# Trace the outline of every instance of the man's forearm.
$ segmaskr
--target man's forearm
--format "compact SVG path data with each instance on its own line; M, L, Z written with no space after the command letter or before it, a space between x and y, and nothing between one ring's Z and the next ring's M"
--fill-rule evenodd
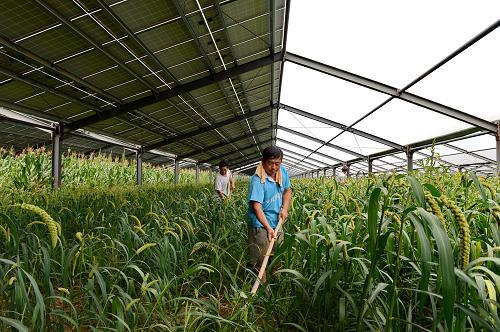
M288 211L290 205L292 194L291 189L286 189L283 194L283 200L282 209Z
M253 203L252 205L252 209L256 215L256 216L259 221L264 227L266 229L267 229L271 228L264 213L262 209L262 205L258 203Z

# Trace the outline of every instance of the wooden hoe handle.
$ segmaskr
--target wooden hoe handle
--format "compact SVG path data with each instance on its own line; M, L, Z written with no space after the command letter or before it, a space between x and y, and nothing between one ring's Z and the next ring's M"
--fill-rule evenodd
M273 237L270 242L264 258L257 278L251 290L251 294L255 294L261 283L261 280L265 272L268 263L269 257L273 248L276 238ZM279 232L283 222L282 218L280 218L277 226L275 230L276 235Z

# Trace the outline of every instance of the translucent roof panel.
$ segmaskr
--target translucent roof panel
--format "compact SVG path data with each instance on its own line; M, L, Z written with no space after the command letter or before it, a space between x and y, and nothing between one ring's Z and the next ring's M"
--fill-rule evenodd
M385 156L387 157L380 158L380 160L386 163L391 164L398 166L406 165L406 160L402 160L393 156Z
M332 165L337 163L337 162L318 154L315 153L310 156L310 157L314 159L323 162L322 166L326 166L324 165L323 164Z
M368 155L387 150L391 148L391 147L385 145L349 132L344 132L338 137L334 139L331 143L335 144L356 152L360 153L364 155Z
M497 20L500 9L500 2L496 0L483 0L480 5L471 1L432 1L404 2L393 0L381 2L371 1L361 3L357 1L337 1L321 0L312 4L306 1L295 1L290 8L290 21L286 50L401 88L424 72L488 26ZM435 92L440 93L440 89Z
M356 158L356 156L339 150L328 146L323 146L317 151L323 153L330 156L341 160L344 161L350 160Z
M455 149L445 146L441 145L437 145L435 146L434 147L434 153L438 153L441 158L441 156L455 154L459 152ZM432 153L430 148L426 148L428 149L423 149L414 154L414 160L423 159L427 158L432 155L430 154Z
M481 163L485 163L485 161L481 159L467 154L462 153L460 154L450 155L441 157L442 160L449 162L456 165L472 164Z
M471 151L487 149L494 149L496 145L496 140L494 135L483 135L465 139L459 140L449 143L449 145L455 146L466 150Z
M277 131L277 138L279 139L281 138L294 143L298 144L302 146L307 147L310 149L315 149L321 146L321 144L310 140L279 129ZM282 143L281 142L277 145L281 145ZM301 150L304 151L306 150Z
M426 139L469 128L469 124L429 110L401 100L395 99L390 102L383 107L354 126L354 128L362 130L403 145L417 142Z
M328 141L340 132L340 129L338 129L310 119L306 117L289 112L282 109L279 112L278 125L289 128L306 135L319 139L323 141Z
M297 164L312 168L317 167L315 168L325 167L326 165L310 158L305 158L306 156L299 155L289 151L284 151L285 157Z
M303 156L308 156L310 152L296 147L291 145L290 145L278 140L277 145L281 148L286 150L284 153L284 155L288 155L289 153L290 152L296 155L299 154Z
M496 160L496 149L490 149L486 150L476 151L474 153L483 157L488 158L492 160Z
M337 78L324 74L290 62L285 62L283 73L283 77L281 97L281 102L285 104L322 117L347 125L351 124L383 101L387 96L383 94Z
M394 167L381 160L377 160L379 159L373 161L373 165L377 168L379 168L385 171L393 169Z
M326 166L324 164L331 165L336 163L336 161L319 154L315 153L311 155L311 151L303 150L305 149L298 148L290 144L284 142L278 138L277 145L282 148L286 150L284 153L285 157L289 155L295 158L298 158L297 154L301 154L300 161L305 156L309 157L304 161L310 162L317 165L317 161L321 162L322 164L319 164L318 167ZM315 160L311 160L311 158L314 159Z
M497 80L500 75L500 66L497 61L500 57L500 29L496 29L469 48L410 89L408 91L490 121L500 120L500 97ZM500 7L497 11L497 19Z

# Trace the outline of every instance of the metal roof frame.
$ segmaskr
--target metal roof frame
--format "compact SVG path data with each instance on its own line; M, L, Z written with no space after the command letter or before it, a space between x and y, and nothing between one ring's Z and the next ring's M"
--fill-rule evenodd
M145 27L132 29L130 18L116 9L120 2L108 4L103 0L97 0L97 8L88 9L77 3L73 11L57 10L45 1L34 0L53 22L39 31L33 30L16 37L0 36L0 58L15 64L15 66L0 65L0 90L4 85L14 90L26 87L43 91L27 96L20 93L18 98L11 98L0 91L0 106L16 111L8 116L0 114L0 121L38 128L55 133L62 129L62 134L98 141L107 144L97 149L105 149L109 145L120 146L143 153L147 151L169 158L184 159L189 163L197 161L188 158L197 156L200 164L237 153L244 155L233 160L238 164L247 163L260 153L261 146L271 142L275 144L279 141L308 152L308 156L289 151L303 160L290 156L292 170L309 169L310 161L334 167L346 162L350 164L378 159L391 155L402 162L407 160L397 155L404 151L411 160L413 153L429 156L420 150L438 144L486 162L482 167L492 167L496 161L497 175L500 168L500 125L405 91L500 26L498 20L404 87L400 89L287 51L286 45L291 0L282 0L283 8L270 0L266 4L267 12L251 11L239 22L231 17L232 24L226 23L227 10L236 10L232 0L222 1L203 7L195 0L197 5L185 10L177 0L168 3L177 9L177 14L156 24L150 23ZM282 103L281 98L284 61L293 63L385 94L390 97L351 125L346 125ZM473 128L405 145L353 128L355 124L384 106L393 99L399 99L473 125ZM70 32L92 46L51 60L31 49L25 42L51 31ZM341 130L339 134L329 141L323 141L278 124L279 108ZM497 161L472 151L448 144L455 140L483 135L487 132L497 136ZM331 143L333 139L347 131L391 148L368 156ZM188 32L172 44L153 51L147 44L145 36L160 33L159 27L173 27L173 22L179 22ZM278 129L288 132L351 155L352 159L343 161L329 155L277 137ZM76 74L65 63L91 53L98 59L107 59L113 66L81 75ZM231 30L245 22L266 19L267 29L252 32L253 36L235 42ZM120 69L128 78L106 87L99 85L95 79L96 75L107 77L114 67ZM183 53L169 66L162 60L163 52L181 48L190 42L197 53ZM97 24L97 36L82 28L82 22L86 19ZM38 96L48 96L57 101L43 108ZM197 17L203 18L199 23L207 32L193 29L192 20ZM337 163L331 164L310 158L313 153ZM113 28L100 24L97 14L105 16ZM208 24L205 12L210 12L219 24ZM188 70L196 61L204 63L205 69ZM133 59L124 58L112 51L115 46ZM239 149L234 143L246 140L252 144ZM221 154L216 150L231 145L233 150ZM203 46L208 39L216 49L211 51ZM122 90L124 94L121 99L108 91ZM139 82L140 90L127 86L131 81ZM265 41L265 48L255 46L255 39ZM252 48L249 53L237 53L240 47ZM216 34L225 41L225 45L217 45ZM470 167L443 161L454 168ZM161 86L151 83L153 75L161 82ZM84 12L78 16L67 16L68 12ZM132 42L135 50L127 49L126 42ZM381 160L391 167L401 168L401 166ZM219 59L221 64L212 63L210 57ZM221 52L229 56L227 66ZM67 113L71 106L76 106L74 113ZM281 33L281 42L277 42L277 33ZM79 128L90 127L88 131Z

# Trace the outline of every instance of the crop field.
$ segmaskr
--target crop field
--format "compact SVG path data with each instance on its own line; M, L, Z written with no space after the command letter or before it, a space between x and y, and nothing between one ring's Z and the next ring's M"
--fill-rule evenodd
M96 153L96 154L85 155L70 151L62 156L62 179L65 187L87 186L92 187L105 187L123 185L134 185L136 181L135 161L127 160L124 155L116 155ZM3 191L7 189L35 191L42 191L50 187L51 179L51 154L42 148L38 149L29 148L16 155L15 150L8 150L0 147L0 187ZM174 177L173 168L155 166L145 162L143 166L143 184L169 184L174 183ZM178 183L195 183L195 170L181 169ZM201 170L200 175L200 183L209 181L208 173Z
M211 184L192 185L194 178L187 174L183 185L173 186L162 180L165 170L150 176L141 190L134 186L134 167L100 157L100 167L89 172L89 165L75 157L66 162L62 191L48 190L46 154L32 152L16 157L5 152L1 160L0 239L0 330L73 331L277 331L499 331L498 296L500 292L500 215L498 178L481 178L472 173L449 173L444 169L428 166L418 174L385 174L349 180L341 185L333 179L292 179L293 199L289 218L285 225L285 239L275 253L267 285L261 286L255 296L249 293L257 273L247 268L246 245L247 182L239 180L235 196L223 202L214 196ZM24 164L38 165L23 174L17 167ZM45 174L36 182L33 174Z

